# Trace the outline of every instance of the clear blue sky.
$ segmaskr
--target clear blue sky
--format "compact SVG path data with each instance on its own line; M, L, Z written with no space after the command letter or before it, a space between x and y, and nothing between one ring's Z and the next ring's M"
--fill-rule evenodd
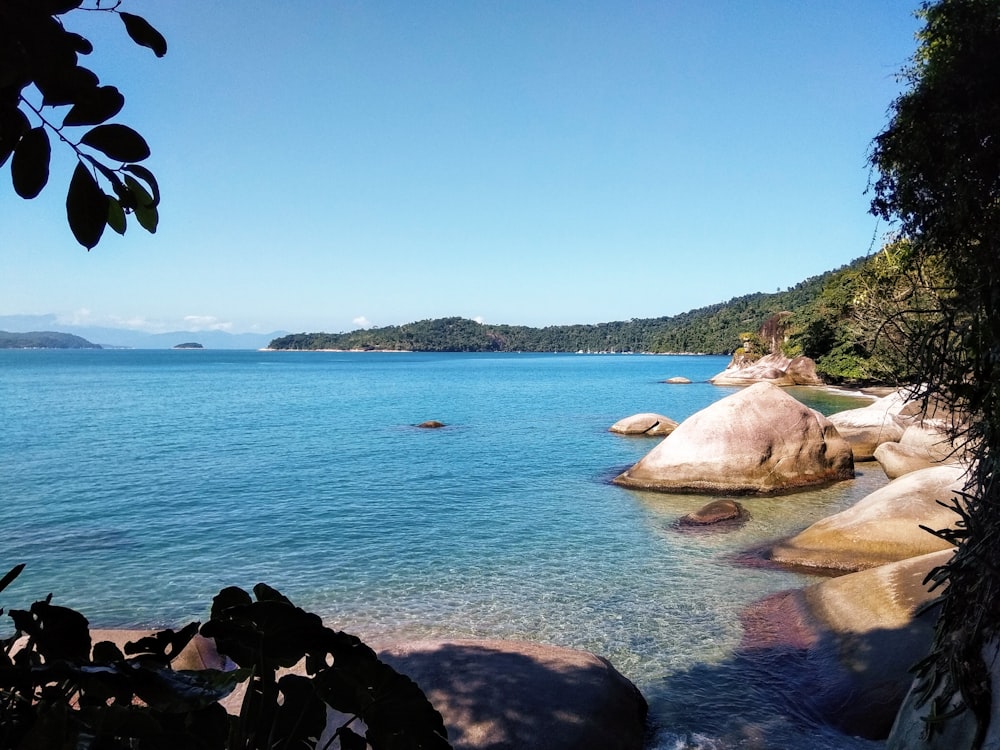
M221 327L233 331L336 331L453 315L537 326L670 315L755 291L773 292L866 254L886 229L868 214L866 152L900 86L895 76L913 51L917 0L452 1L316 0L262 1L125 0L123 9L143 14L168 38L169 52L162 60L128 42L118 20L104 14L69 14L65 25L90 35L97 48L88 65L127 95L121 120L146 135L163 194L160 230L153 237L132 225L124 239L110 232L90 254L76 244L65 222L65 190L73 163L65 149L55 149L52 181L36 201L21 201L10 188L9 163L0 172L0 314L56 313L67 321L167 330Z

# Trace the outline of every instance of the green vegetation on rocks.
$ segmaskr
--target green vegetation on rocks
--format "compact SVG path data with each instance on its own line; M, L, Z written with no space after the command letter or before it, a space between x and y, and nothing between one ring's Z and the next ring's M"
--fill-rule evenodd
M282 350L378 350L431 352L577 352L734 354L738 350L752 359L767 353L773 343L790 358L802 354L817 360L817 372L830 382L870 382L898 379L900 366L888 356L871 323L870 302L878 297L872 290L893 282L892 267L883 260L884 251L803 281L782 292L750 294L673 316L601 323L542 327L483 324L468 319L452 317L339 333L297 333L274 339L268 348ZM777 330L768 327L769 321L777 321Z

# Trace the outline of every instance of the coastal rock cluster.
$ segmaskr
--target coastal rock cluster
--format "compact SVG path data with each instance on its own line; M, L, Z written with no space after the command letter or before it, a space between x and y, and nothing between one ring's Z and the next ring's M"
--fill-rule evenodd
M947 505L961 503L968 467L948 436L949 415L924 415L910 393L892 392L863 407L824 417L798 402L775 384L786 377L758 360L757 382L686 419L643 458L613 481L625 487L674 493L783 495L782 502L794 502L793 490L854 477L854 462L876 462L890 481L849 508L818 521L792 537L775 542L764 554L771 564L824 571L839 577L765 598L745 611L743 652L802 653L803 684L813 685L801 698L811 712L847 733L875 739L885 739L912 683L910 669L930 648L936 611L925 581L932 570L948 561L955 550L927 529L954 529L960 517ZM720 498L678 520L679 527L741 517L747 510L730 498ZM910 725L919 726L919 711L912 696L906 704ZM906 747L906 730L896 729L903 742L893 747ZM729 376L712 382L738 382Z
M683 493L748 494L771 494L854 477L852 450L828 420L770 383L757 383L706 408L687 419L640 461L615 479L616 483L626 487Z

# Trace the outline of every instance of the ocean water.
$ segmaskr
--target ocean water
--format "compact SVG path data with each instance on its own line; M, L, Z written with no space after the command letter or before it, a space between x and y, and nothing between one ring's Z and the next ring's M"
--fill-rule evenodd
M0 569L27 562L25 573L0 596L0 607L25 606L51 592L56 603L82 609L94 627L175 626L206 618L212 597L222 586L268 583L336 626L375 645L402 638L451 636L526 639L590 650L604 656L642 689L650 704L655 748L877 748L880 744L844 736L818 722L800 705L798 675L788 661L739 653L741 610L763 596L819 580L804 574L742 564L740 554L852 504L887 481L877 467L861 464L857 480L784 497L743 499L753 519L738 529L685 533L674 522L711 498L626 491L608 481L656 445L656 439L615 436L606 428L628 414L655 410L679 421L733 391L704 382L726 366L726 358L689 356L178 351L37 351L0 351L0 506L4 533ZM794 395L827 413L860 405L848 396L798 388ZM432 418L448 425L435 431L413 427ZM669 386L660 381L679 374L696 382Z

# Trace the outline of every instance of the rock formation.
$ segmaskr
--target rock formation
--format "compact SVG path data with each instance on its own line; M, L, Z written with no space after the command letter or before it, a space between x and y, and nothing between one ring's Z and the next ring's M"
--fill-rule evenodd
M683 516L678 521L678 525L696 527L716 524L724 522L742 522L750 517L742 504L729 498L725 498L711 502L699 509Z
M907 404L904 396L900 393L892 393L864 407L835 413L829 417L840 433L850 444L856 461L872 460L876 448L883 443L899 441L909 420L901 415Z
M407 643L380 651L379 658L418 683L443 717L454 750L605 750L642 750L647 706L638 689L604 660L588 652L531 643L462 640Z
M741 363L734 359L726 369L709 380L713 385L728 386L744 386L759 382L766 382L779 386L806 385L822 385L823 381L816 372L814 361L807 357L802 356L790 358L778 353L772 353L748 363Z
M631 435L666 436L675 430L679 423L668 417L654 413L640 413L620 420L610 427L609 431L620 434Z
M746 494L771 494L854 477L851 449L827 419L771 384L758 383L713 404L687 419L640 461L613 481L630 488L687 493Z
M920 527L936 529L953 527L959 516L937 502L950 500L963 485L964 467L943 465L906 474L866 497L850 508L816 522L799 534L771 548L771 559L791 565L854 571L869 568L947 548L949 544Z
M947 561L954 551L949 549L824 581L801 589L769 597L751 606L744 615L745 635L743 650L770 649L777 653L804 652L801 706L846 733L877 740L886 737L911 682L910 667L926 654L932 640L935 610L919 611L940 592L930 593L922 582L929 571Z

